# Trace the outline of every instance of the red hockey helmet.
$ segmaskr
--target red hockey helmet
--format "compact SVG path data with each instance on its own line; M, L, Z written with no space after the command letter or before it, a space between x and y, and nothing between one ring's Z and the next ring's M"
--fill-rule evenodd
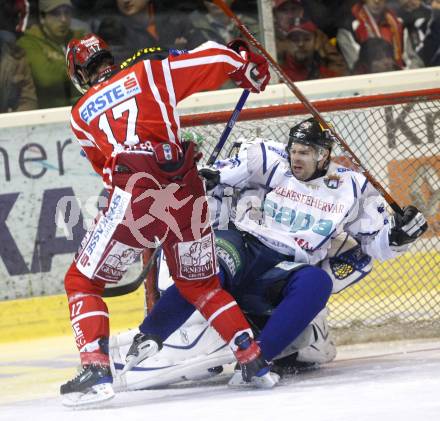
M67 69L69 77L74 85L81 93L85 93L93 84L104 79L108 75L115 69L113 56L110 51L109 47L106 42L95 34L89 34L80 39L72 39L68 44L66 54ZM97 73L97 66L103 58L109 58L109 64Z

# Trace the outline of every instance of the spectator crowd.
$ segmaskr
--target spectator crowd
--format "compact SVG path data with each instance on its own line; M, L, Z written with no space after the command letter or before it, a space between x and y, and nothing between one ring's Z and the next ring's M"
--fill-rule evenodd
M72 105L79 97L65 72L65 49L69 40L93 31L107 41L119 63L143 47L161 46L166 48L191 49L210 39L224 44L241 35L232 22L213 2L206 0L83 0L1 0L0 5L0 113ZM440 65L440 0L272 0L277 60L291 79L297 81L434 66ZM227 0L228 4L256 37L260 37L257 0Z

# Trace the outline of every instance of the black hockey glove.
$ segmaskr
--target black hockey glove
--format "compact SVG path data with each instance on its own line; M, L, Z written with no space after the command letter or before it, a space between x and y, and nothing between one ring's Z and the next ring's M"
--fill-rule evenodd
M391 219L391 230L389 236L389 243L392 248L396 248L398 250L404 246L411 243L421 236L427 229L428 225L424 216L416 207L410 205L403 209L403 215L395 214Z
M203 168L199 170L199 174L205 181L206 190L209 191L215 188L220 182L220 171L209 168Z

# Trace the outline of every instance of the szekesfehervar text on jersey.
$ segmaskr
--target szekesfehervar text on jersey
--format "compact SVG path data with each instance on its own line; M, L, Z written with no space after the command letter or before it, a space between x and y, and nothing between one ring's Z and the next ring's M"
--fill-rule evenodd
M395 257L396 253L390 249L388 239L389 225L382 198L363 175L332 163L326 175L307 182L298 181L290 171L288 161L282 156L283 144L262 142L254 144L238 155L237 161L232 165L221 168L220 182L225 184L241 188L250 184L254 187L259 184L265 191L264 200L261 204L262 211L261 218L256 219L248 204L242 207L247 211L237 214L234 222L238 228L251 233L268 246L284 254L295 256L295 261L313 264L322 260L326 255L332 239L343 230L360 240L365 252L375 258L384 259ZM249 201L249 195L243 199Z

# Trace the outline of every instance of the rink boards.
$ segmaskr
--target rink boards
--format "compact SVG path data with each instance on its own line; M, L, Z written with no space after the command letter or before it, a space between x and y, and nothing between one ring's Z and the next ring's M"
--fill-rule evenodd
M407 254L396 260L374 265L374 274L340 293L330 298L330 321L332 328L361 322L368 324L378 319L378 312L382 312L384 320L390 317L399 317L399 314L388 314L386 308L399 305L400 312L407 320L409 313L414 318L422 320L432 319L436 316L426 311L426 300L432 297L440 297L440 283L433 283L431 279L440 279L440 258L438 252L434 251L430 253ZM61 335L71 335L71 330L66 297L62 295L49 296L0 302L0 343ZM144 298L143 286L133 293L124 296L106 299L111 316L110 321L113 331L137 326L143 318ZM427 259L434 263L426 273L418 269L415 277L412 272L419 262Z

